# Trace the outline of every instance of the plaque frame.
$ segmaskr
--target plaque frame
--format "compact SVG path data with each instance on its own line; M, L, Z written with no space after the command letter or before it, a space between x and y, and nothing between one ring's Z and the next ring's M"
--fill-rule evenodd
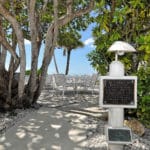
M99 101L100 107L113 108L113 107L116 108L116 107L119 108L117 107L122 108L137 108L137 76L100 76L100 88L99 97ZM108 81L106 80L124 80L122 81L127 80L135 81L134 82L134 87L133 92L134 90L133 97L134 97L132 101L134 102L131 104L109 104L104 102L104 81Z
M105 130L106 134L106 139L108 143L115 144L124 144L122 145L127 144L131 144L133 142L132 133L131 129L127 127L116 127L106 126L106 130L105 128L106 132ZM117 130L115 131L120 130L119 132L124 131L129 131L125 134L129 134L128 135L128 138L131 138L127 140L118 140L121 139L118 137L116 138L119 138L117 141L117 139L113 140L109 138L110 136L109 137L110 133L110 130ZM127 135L124 137L126 138L127 136ZM112 135L114 136L114 134ZM115 138L117 137L115 137L113 137Z

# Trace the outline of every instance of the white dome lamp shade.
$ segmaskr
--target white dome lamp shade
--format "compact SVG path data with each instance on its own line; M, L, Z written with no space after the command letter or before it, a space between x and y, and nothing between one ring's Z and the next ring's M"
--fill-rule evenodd
M115 57L116 61L118 59L118 55L122 55L126 52L136 52L136 49L132 46L126 42L122 41L116 41L109 47L108 52L115 52L116 56Z

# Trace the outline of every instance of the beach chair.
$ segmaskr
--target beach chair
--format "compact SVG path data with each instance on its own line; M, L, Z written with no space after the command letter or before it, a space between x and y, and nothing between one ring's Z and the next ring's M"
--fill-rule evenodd
M69 90L70 94L72 91L74 95L76 92L75 79L75 77L70 75L66 75L66 82L65 89L68 93Z
M62 92L62 95L64 98L65 92L67 92L65 93L70 92L71 93L72 91L75 95L75 81L73 76L66 75L62 74L54 74L54 87L57 93L58 92Z
M51 91L54 90L54 81L52 73L51 75L47 75L46 78L45 82L44 89L47 90Z
M75 78L75 88L76 94L86 91L86 79L85 75L76 75Z
M97 74L93 74L91 77L91 84L92 94L93 96L94 92L99 92L99 75Z
M64 96L65 89L66 79L65 75L63 74L53 74L54 90L55 88L56 92L62 92L62 96Z

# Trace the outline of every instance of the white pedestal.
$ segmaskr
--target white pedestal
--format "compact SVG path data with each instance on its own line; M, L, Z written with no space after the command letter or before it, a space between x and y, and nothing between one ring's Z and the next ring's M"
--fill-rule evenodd
M109 126L116 127L123 127L124 115L124 108L109 108L108 124ZM124 66L121 62L117 61L113 61L110 65L109 72L109 76L124 76ZM123 149L123 145L115 144L109 144L109 149L112 150L121 150Z

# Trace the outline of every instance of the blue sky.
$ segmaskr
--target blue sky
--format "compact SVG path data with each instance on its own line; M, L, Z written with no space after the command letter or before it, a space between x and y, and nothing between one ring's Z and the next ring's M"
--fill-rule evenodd
M82 37L81 40L83 41L84 45L84 47L73 50L72 50L70 62L69 74L74 75L79 74L77 75L90 74L96 73L95 72L87 58L87 54L93 50L94 48L93 41L94 43L92 36L92 31L93 25L90 25L87 30L81 32ZM66 56L63 56L63 52L61 49L57 49L55 50L55 54L56 60L58 65L59 73L65 73L66 62L67 58ZM26 50L26 54L27 62L26 69L30 69L31 61L31 46L30 41L25 40ZM51 74L56 73L53 58L49 66L48 70L48 74ZM43 56L44 45L42 45L39 58L39 66L41 65ZM9 56L7 59L7 63L9 63Z

